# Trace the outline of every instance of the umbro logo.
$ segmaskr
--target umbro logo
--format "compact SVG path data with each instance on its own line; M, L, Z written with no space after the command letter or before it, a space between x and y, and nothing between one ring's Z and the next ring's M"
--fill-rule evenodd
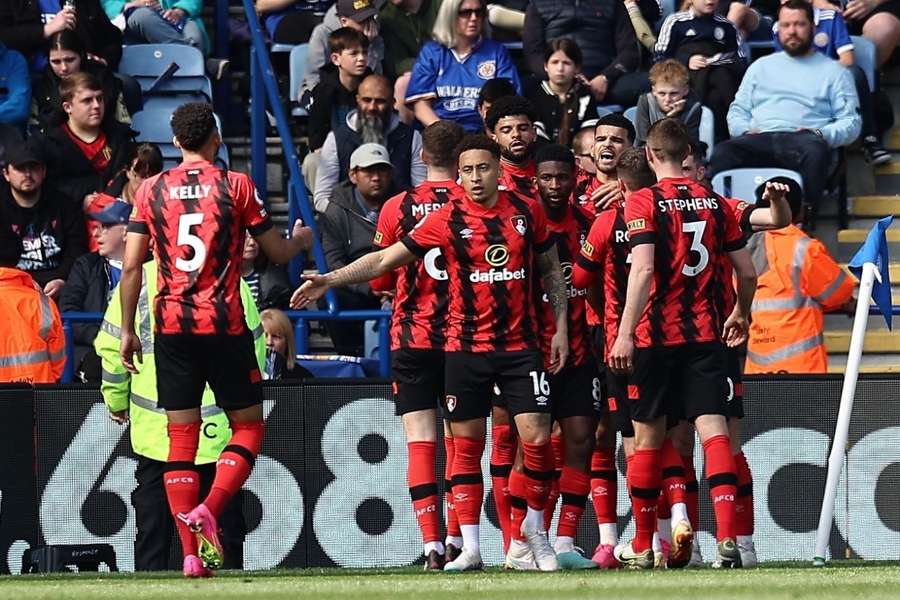
M471 238L474 233L475 232L471 229L467 228L460 231L459 234L462 239L471 239Z

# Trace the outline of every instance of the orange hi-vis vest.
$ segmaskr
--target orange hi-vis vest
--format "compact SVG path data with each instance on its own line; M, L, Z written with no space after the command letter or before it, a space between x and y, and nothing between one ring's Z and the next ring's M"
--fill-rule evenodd
M62 374L66 358L64 333L60 315L55 304L42 293L28 273L14 268L0 268L0 358L0 382L47 383L56 383Z
M745 373L827 373L827 358L823 330L824 313L839 309L851 298L855 285L854 280L835 262L821 242L811 238L796 226L791 225L782 229L754 235L749 245L758 277L758 283L751 310L751 322Z

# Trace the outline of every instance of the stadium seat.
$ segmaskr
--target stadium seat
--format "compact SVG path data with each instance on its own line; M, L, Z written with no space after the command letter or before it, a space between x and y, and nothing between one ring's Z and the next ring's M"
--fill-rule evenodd
M854 55L855 63L863 70L866 75L869 85L871 91L876 91L876 82L875 77L877 60L876 55L876 47L873 42L861 36L851 36L854 47Z
M165 168L170 168L181 160L181 152L174 145L172 141L173 135L170 124L171 116L174 109L146 108L133 115L131 127L138 132L137 141L153 143L158 146L163 156ZM216 163L228 168L230 164L227 148L223 142L218 151ZM215 116L217 127L221 130L221 121L217 114Z
M288 53L292 51L295 46L294 44L287 44L273 43L270 48L270 53Z
M309 44L302 44L294 46L290 53L289 62L289 68L290 72L289 81L289 98L292 104L296 104L299 100L299 89L305 75ZM308 112L298 106L294 106L291 111L291 115L300 117L308 116Z
M608 114L615 113L622 113L624 109L621 105L613 104L611 105L601 105L597 106L597 113L598 117L602 117Z
M779 176L791 178L799 183L802 189L803 184L801 174L791 170L778 168L742 168L723 171L712 178L712 186L715 192L726 197L735 198L754 204L756 200L755 192L758 186L772 178Z
M205 74L205 63L202 53L196 48L180 44L144 44L124 46L119 68L120 71L133 77L139 84L144 94L163 95L201 95L208 100L212 100L212 86ZM169 73L165 80L159 83L160 76Z
M636 124L636 114L637 106L628 108L624 111L623 115L633 123L631 124Z

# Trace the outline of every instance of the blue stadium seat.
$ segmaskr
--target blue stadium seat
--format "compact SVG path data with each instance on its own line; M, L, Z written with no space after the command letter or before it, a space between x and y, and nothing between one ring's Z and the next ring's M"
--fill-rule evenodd
M803 186L801 174L791 170L778 168L741 168L724 171L716 175L712 180L712 186L715 192L724 196L743 200L749 203L755 203L756 199L755 192L758 186L772 178L779 176L791 178Z
M131 128L138 132L137 140L143 142L151 142L159 147L164 159L164 166L169 169L181 160L181 153L174 145L172 141L173 135L170 125L172 110L157 108L147 108L132 115ZM227 168L230 164L227 148L223 142L219 149L216 162ZM217 114L215 116L217 126L221 132L221 122Z
M855 63L865 72L869 85L871 91L876 91L876 84L875 77L877 61L877 51L875 43L861 36L850 36L854 45L854 53Z
M194 47L178 44L145 44L125 46L118 70L135 78L146 95L161 76L168 71L173 64L177 66L170 76L152 90L152 94L165 95L201 95L208 100L212 99L212 86L205 74L205 63L202 53Z
M286 53L291 52L295 45L293 44L287 44L273 43L270 48L270 53Z
M615 113L620 113L624 111L624 107L620 105L614 104L608 105L597 105L597 113L598 117L602 117L608 114Z
M289 68L290 72L289 81L289 98L292 103L297 103L299 100L299 90L306 72L307 57L309 49L309 44L302 44L294 46L290 53L289 62ZM301 108L295 106L290 113L294 116L308 116L307 111Z
M628 108L624 111L623 115L630 120L632 124L636 124L636 114L637 106Z

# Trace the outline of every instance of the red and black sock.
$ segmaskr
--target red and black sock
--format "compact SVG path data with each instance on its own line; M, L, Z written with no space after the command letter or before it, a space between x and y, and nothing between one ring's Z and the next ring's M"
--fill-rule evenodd
M453 537L461 537L461 532L458 518L453 500L452 481L452 474L455 452L454 438L445 436L444 441L446 458L445 475L445 499L447 514L447 535Z
M170 509L175 521L184 556L197 554L197 543L194 535L183 521L177 518L178 513L187 514L199 504L200 479L195 466L195 460L199 443L200 428L201 424L198 422L186 424L168 424L169 449L164 480L165 491Z
M613 523L617 522L616 506L617 498L617 474L615 462L615 448L596 448L592 455L590 478L591 498L598 525Z
M687 512L693 528L700 529L699 501L699 485L697 479L693 456L691 455L682 455L682 460L685 472L685 483Z
M591 489L590 478L588 474L580 470L565 465L562 470L559 486L562 502L557 530L557 537L576 537L578 524L585 509L587 497Z
M453 461L452 484L454 505L460 525L477 525L480 521L480 515L484 491L484 486L481 467L481 457L484 451L485 439L454 437L455 452Z
M705 455L706 475L710 490L717 527L716 533L717 541L721 541L726 538L736 539L736 520L735 515L737 483L734 459L731 450L729 438L725 435L717 435L705 441L703 445Z
M670 439L666 439L663 444L661 457L662 465L662 488L669 507L675 504L687 502L686 493L686 475L683 460ZM661 516L658 518L667 518Z
M247 422L232 422L230 424L232 431L232 437L221 453L216 465L216 473L211 490L203 503L215 517L219 517L232 497L239 491L251 473L256 457L260 451L264 435L265 426L263 421Z
M440 517L437 481L435 470L436 443L428 441L408 442L408 465L407 470L409 491L415 513L424 543L440 541Z
M490 468L493 496L499 526L502 534L504 553L508 547L509 543L510 517L511 513L509 481L512 468L515 459L517 439L509 424L505 425L494 425L491 430L492 436L492 445L490 461Z
M736 515L737 521L736 530L736 534L740 536L752 536L754 532L753 489L752 474L743 451L734 456L736 468L737 482L737 494Z
M557 436L552 436L551 441L554 463L554 472L550 490L546 504L544 508L544 530L549 531L557 503L560 497L561 485L560 479L562 474L565 458L565 450L563 437Z
M633 514L636 527L636 532L632 542L632 547L635 552L642 552L652 547L653 534L656 530L657 508L660 495L661 474L660 459L661 451L657 449L641 449L635 451L628 469L627 478L629 483Z
M514 470L510 477L510 501L512 508L510 527L510 534L513 539L522 540L521 529L522 523L529 508L535 511L542 511L546 505L553 477L554 465L552 449L550 442L542 444L533 444L522 442L522 446L524 458L521 472ZM525 505L525 510L521 509L523 500Z

